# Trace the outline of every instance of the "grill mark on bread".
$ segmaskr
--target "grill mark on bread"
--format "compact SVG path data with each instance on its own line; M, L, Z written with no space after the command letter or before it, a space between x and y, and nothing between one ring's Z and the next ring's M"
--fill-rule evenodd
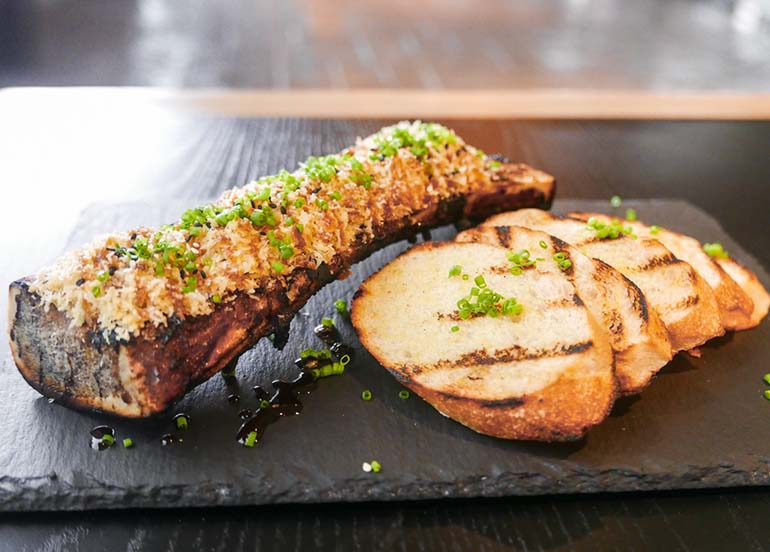
M497 235L497 239L500 244L508 249L510 246L510 227L506 226L496 226L495 229Z
M539 349L533 350L516 345L503 349L498 349L491 352L485 349L479 349L465 353L454 359L442 359L430 364L414 365L402 365L401 370L411 373L419 373L450 368L457 366L466 366L470 365L487 366L497 364L574 355L585 352L595 346L592 340L568 344L557 344L548 349Z
M699 295L690 295L681 300L675 304L670 308L675 309L682 309L696 305L699 301Z
M635 268L635 270L642 271L652 271L657 269L663 267L680 262L671 252L668 252L663 255L658 255L648 259L646 263Z

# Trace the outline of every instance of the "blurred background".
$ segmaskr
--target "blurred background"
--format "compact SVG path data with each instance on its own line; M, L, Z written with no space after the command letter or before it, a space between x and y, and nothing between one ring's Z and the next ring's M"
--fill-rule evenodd
M39 85L108 85L183 88L339 88L415 88L419 89L540 88L676 90L733 90L758 93L770 90L770 0L541 0L537 1L467 0L0 0L0 87Z

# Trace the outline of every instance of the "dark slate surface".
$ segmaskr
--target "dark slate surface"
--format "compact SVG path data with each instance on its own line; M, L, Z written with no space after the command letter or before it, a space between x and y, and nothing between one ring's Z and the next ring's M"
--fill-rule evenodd
M301 348L320 345L311 328L332 311L336 298L349 299L362 279L409 246L404 241L379 252L354 268L352 277L324 288L293 321L290 340L284 352L275 351L266 340L242 357L237 370L241 401L236 408L225 399L231 391L219 375L191 392L170 415L146 421L122 421L100 414L75 412L41 398L18 375L4 346L0 383L0 404L15 404L0 420L0 507L5 510L31 510L386 500L743 486L770 484L770 429L761 395L770 352L769 325L722 338L704 347L702 359L679 355L641 396L621 400L606 421L581 442L566 444L515 443L480 436L440 415L415 396L405 402L398 398L399 384L360 347L348 323L336 317L344 339L355 347L356 357L344 376L325 379L305 402L304 414L270 427L263 443L250 450L235 443L239 408L257 406L251 387L298 373L292 362ZM734 256L758 272L767 286L770 278L706 213L682 201L653 200L624 203L637 208L640 218L691 234L704 241L721 241ZM69 244L77 246L102 231L139 224L158 224L172 219L182 206L172 201L160 207L142 203L94 206L86 211ZM90 428L103 423L114 425L119 440L129 435L137 445L129 451L117 446L101 453L88 448ZM160 436L172 431L171 414L185 412L193 419L181 445L161 448ZM610 209L606 201L559 201L554 209ZM362 462L374 459L382 462L383 472L369 475L361 470ZM447 239L455 232L447 226L434 234L434 239ZM365 403L359 398L362 389L371 389L375 400Z

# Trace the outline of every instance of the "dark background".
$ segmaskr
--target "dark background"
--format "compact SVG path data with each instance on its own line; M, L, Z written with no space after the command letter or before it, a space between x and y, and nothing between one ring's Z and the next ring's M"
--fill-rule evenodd
M98 85L285 89L290 88L583 88L770 91L770 3L766 0L539 0L535 1L469 0L1 0L0 5L0 85Z

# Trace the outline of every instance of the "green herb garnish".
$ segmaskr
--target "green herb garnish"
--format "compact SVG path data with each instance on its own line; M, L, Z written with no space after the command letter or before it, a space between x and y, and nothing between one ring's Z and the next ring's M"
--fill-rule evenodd
M637 220L637 215L635 210L631 208L630 208L626 210L626 214L625 217L627 221L631 221L632 222Z
M127 448L132 448L134 445L133 440L130 438L124 438L122 441L124 448L129 449Z
M181 289L184 294L194 292L197 286L197 278L195 277L188 277L186 280L186 285Z
M285 265L282 263L278 261L274 261L270 263L273 270L279 273L283 273L285 269Z
M378 461L374 460L370 463L373 472L376 473L380 472L382 468L381 464Z
M371 401L373 396L371 391L369 390L364 390L361 395L362 400L367 401Z
M459 265L455 265L450 269L449 273L449 277L457 276L461 274L463 268Z
M342 299L339 299L334 302L334 306L337 312L343 316L347 316L349 313L348 311L348 307L346 301Z
M622 200L619 196L615 195L610 200L610 202L611 206L616 208L621 206L622 204Z
M255 445L257 438L257 432L255 431L251 431L247 436L244 442L244 446L251 448L253 448Z
M408 390L403 390L399 391L399 398L403 400L406 400L410 398L410 394Z
M725 259L729 257L728 253L724 250L723 246L719 243L705 243L703 246L703 250L710 256L714 258L720 258Z
M599 238L600 239L616 239L624 235L628 235L635 238L632 227L629 225L622 225L618 219L614 219L609 223L602 222L595 217L590 217L587 222L588 228L594 230Z
M531 266L535 266L538 259L532 259L529 251L525 249L518 252L510 252L506 255L508 259L512 264L509 271L513 275L521 275L525 269Z
M463 320L478 316L484 316L497 317L501 315L505 315L514 316L519 314L523 311L523 307L519 304L515 298L505 298L501 295L488 288L482 277L474 279L478 286L471 288L467 297L460 299L457 303L458 310L457 314ZM477 284L484 283L484 288Z
M177 429L182 430L187 430L188 428L188 420L186 416L182 415L175 417L175 421Z
M567 271L572 265L571 261L568 257L566 253L562 252L558 252L553 255L553 259L557 264L561 271Z

